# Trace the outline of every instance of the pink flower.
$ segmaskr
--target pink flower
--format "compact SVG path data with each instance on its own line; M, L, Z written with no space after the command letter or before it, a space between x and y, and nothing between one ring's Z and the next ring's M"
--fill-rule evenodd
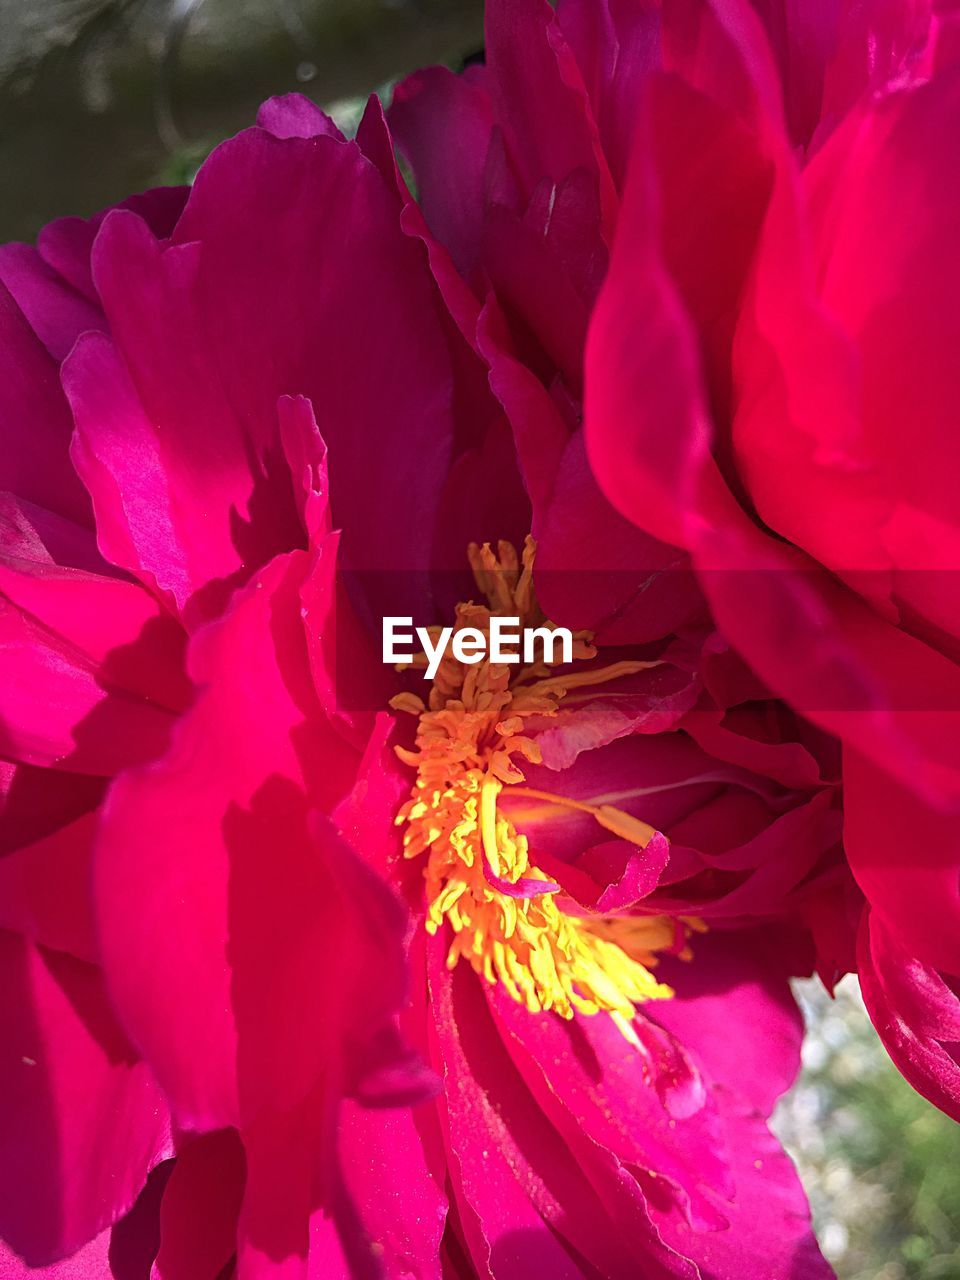
M303 99L282 99L207 161L181 212L171 194L111 212L98 224L53 224L33 251L4 250L13 391L22 394L3 567L13 674L2 686L11 853L0 864L12 1036L0 1105L14 1108L21 1159L3 1169L4 1272L111 1275L282 1277L495 1275L808 1278L830 1275L810 1232L804 1194L764 1120L797 1071L801 1023L786 978L847 963L843 913L853 889L839 853L834 742L772 699L713 629L699 589L675 552L616 515L591 476L577 422L587 310L541 312L551 349L523 319L544 284L567 287L551 256L515 277L531 239L517 216L497 227L505 301L468 287L399 180L380 106L374 99L352 144ZM388 612L487 625L490 607L536 620L547 615L589 631L566 669L444 665L432 686L380 663L379 618ZM596 248L545 193L555 237L589 297L603 274ZM573 208L604 208L614 189L592 194L572 178ZM658 572L638 593L637 564ZM574 138L578 162L598 153Z
M601 637L640 639L653 620L675 626L696 617L695 579L722 634L773 692L844 744L844 851L867 901L856 962L851 952L860 906L846 886L809 908L824 978L857 966L871 1014L897 1065L936 1104L955 1111L960 1087L955 1051L960 1015L952 985L960 973L955 724L957 679L950 512L953 316L951 163L956 18L922 5L802 5L731 2L637 6L564 0L555 12L533 1L487 5L487 64L458 78L436 68L400 85L390 121L413 167L429 231L450 251L433 255L453 312L491 364L491 380L513 423L545 569L570 561L571 545L589 546L588 564L612 572L558 578L540 591L553 614L596 627ZM470 311L448 279L454 267L478 302Z

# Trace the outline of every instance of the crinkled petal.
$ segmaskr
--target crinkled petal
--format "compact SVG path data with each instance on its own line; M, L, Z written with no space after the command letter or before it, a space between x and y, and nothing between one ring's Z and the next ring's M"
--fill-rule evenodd
M918 1091L953 1118L960 1120L960 997L941 975L906 952L879 917L867 910L862 921L858 949L860 983L866 1007L895 1065Z

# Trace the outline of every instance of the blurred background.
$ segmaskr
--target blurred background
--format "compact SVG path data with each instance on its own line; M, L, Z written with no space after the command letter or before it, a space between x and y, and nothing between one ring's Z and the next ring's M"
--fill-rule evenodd
M31 239L46 221L64 214L86 215L132 192L157 183L189 181L204 156L219 140L251 123L259 102L272 95L299 89L333 112L347 133L356 122L368 92L387 95L392 81L416 66L439 61L455 67L482 48L482 0L0 0L0 169L4 176L0 240ZM776 1112L775 1128L799 1166L814 1212L818 1235L841 1280L960 1280L960 1144L954 1124L919 1098L889 1064L866 1017L854 979L847 978L832 1001L814 981L796 984L808 1027L801 1079Z
M855 976L846 977L831 1000L817 979L793 984L807 1024L802 1071L796 1087L779 1103L772 1126L797 1164L812 1207L818 1240L841 1280L960 1280L960 1135L954 1122L920 1098L891 1065L866 1015Z
M131 192L162 181L182 181L216 142L251 123L260 101L274 94L300 90L325 106L365 94L417 66L436 61L455 65L482 46L482 0L0 0L0 172L4 174L0 240L32 238L45 222L61 214L89 214Z

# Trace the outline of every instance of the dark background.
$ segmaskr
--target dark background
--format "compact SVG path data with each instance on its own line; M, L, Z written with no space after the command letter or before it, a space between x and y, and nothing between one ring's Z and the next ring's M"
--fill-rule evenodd
M181 181L213 143L251 123L259 102L271 95L300 89L323 105L364 93L417 66L437 61L456 65L482 43L482 0L0 0L0 167L3 195L0 205L0 240L31 239L46 221L63 214L88 214L132 192L161 181Z

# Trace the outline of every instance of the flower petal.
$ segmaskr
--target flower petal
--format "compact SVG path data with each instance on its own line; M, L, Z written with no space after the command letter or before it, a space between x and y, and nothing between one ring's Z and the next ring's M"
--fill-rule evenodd
M113 1018L97 969L58 953L37 948L9 932L0 933L4 1038L0 1095L6 1156L1 1168L0 1233L31 1265L44 1266L77 1250L131 1208L151 1167L169 1153L169 1123L164 1103L147 1067L137 1060Z
M335 523L344 529L344 556L353 569L400 570L412 576L427 560L436 494L450 455L451 359L423 246L410 239L400 228L395 195L356 146L325 137L279 139L252 129L218 148L201 170L176 233L177 245L201 244L195 296L212 363L254 440L271 431L277 396L298 393L309 397L320 413L319 426L328 447ZM375 451L367 446L372 432L381 444ZM268 334L269 358L264 358L263 337Z
M96 891L104 957L114 1000L162 1082L181 1121L202 1128L253 1122L263 1110L295 1108L325 1071L351 1071L350 1055L372 1039L401 997L403 978L399 941L404 925L393 896L353 855L313 806L327 809L346 789L357 759L322 715L311 687L299 598L308 553L293 553L270 564L238 597L230 613L195 637L190 670L204 691L178 727L170 755L148 770L126 773L110 795L96 857Z
M433 67L414 73L397 86L389 113L389 125L412 168L416 180L417 198L432 234L447 248L461 274L468 275L476 260L480 242L485 190L485 169L493 122L492 108L482 75L456 76L445 67Z
M708 1078L736 1090L765 1115L769 1115L779 1097L792 1085L799 1070L803 1022L787 981L793 971L789 949L778 946L782 930L769 927L728 932L714 931L692 938L693 961L687 962L665 957L657 971L658 978L674 986L675 998L646 1006L648 1016L671 1032L703 1069Z
M57 381L57 365L44 348L8 291L0 283L0 381L5 445L0 455L0 488L86 528L91 522L89 501L71 467L68 452L71 429L69 411Z
M877 914L865 911L858 946L860 983L866 1007L895 1065L918 1091L953 1118L960 1120L960 997L935 970L910 956Z
M843 754L846 802L845 843L852 871L883 925L890 930L903 950L933 967L960 976L960 884L957 873L960 844L960 815L925 804L902 782L879 770L852 749Z
M464 1242L478 1271L487 1268L504 1280L517 1280L530 1272L532 1258L548 1275L579 1280L597 1270L614 1280L636 1276L641 1260L644 1274L659 1280L668 1275L693 1276L679 1259L668 1259L647 1223L647 1238L635 1233L644 1219L642 1204L607 1175L597 1188L583 1171L584 1162L600 1161L609 1172L609 1156L588 1142L572 1163L566 1137L546 1113L511 1061L485 1002L480 980L464 965L448 973L441 939L428 944L428 967L437 1061L447 1074L445 1140Z
M181 671L182 632L149 595L130 582L68 569L0 561L0 620L5 672L0 694L2 722L0 749L8 759L109 776L127 764L151 758L164 749L175 711L186 703L188 687Z
M205 1280L218 1275L235 1254L237 1221L243 1191L244 1153L238 1136L233 1130L223 1130L191 1140L180 1148L160 1206L160 1245L152 1274L153 1280Z

